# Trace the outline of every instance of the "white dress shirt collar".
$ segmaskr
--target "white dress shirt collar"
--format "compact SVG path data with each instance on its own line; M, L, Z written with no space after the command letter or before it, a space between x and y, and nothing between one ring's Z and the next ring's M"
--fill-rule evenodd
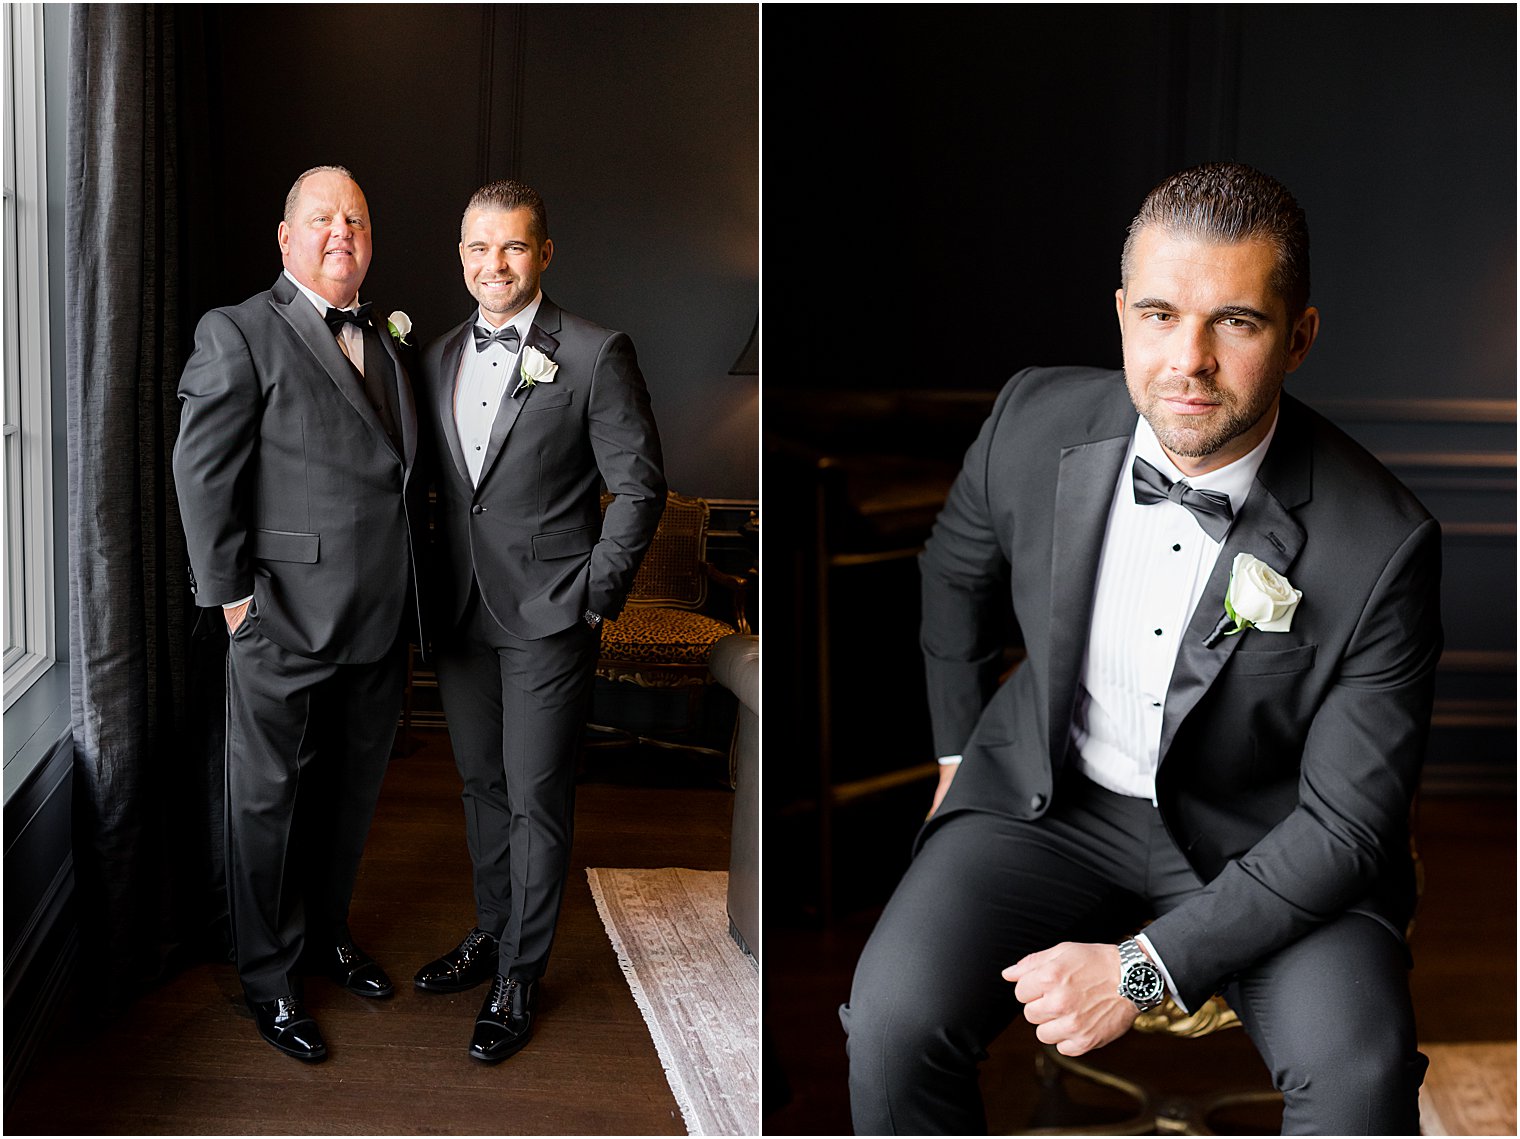
M287 270L282 270L284 276L292 282L318 310L319 315L325 316L328 309L341 307L335 305L312 290L298 280ZM360 303L357 291L351 304L347 307L356 309Z
M527 335L543 299L541 288L530 303L501 325L493 325L486 318L482 310L477 311L475 323L489 332L493 332L501 328L515 327L522 342L526 343Z

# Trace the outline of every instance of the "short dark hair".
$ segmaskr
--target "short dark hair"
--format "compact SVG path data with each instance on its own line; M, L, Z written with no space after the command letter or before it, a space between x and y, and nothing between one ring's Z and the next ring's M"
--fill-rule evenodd
M340 165L323 165L311 168L300 174L292 185L287 195L284 208L283 219L286 223L290 223L304 181L311 176L323 172L332 172L344 176L357 185L357 181L348 169Z
M531 232L540 243L548 238L547 211L542 199L536 190L522 183L512 180L499 180L488 183L476 190L467 204L461 219L461 242L464 238L465 219L472 210L497 210L508 211L521 208L529 211L531 219Z
M1121 285L1127 288L1132 266L1133 248L1140 232L1150 226L1223 244L1262 239L1275 248L1277 261L1271 283L1286 303L1290 320L1296 320L1306 309L1310 292L1309 235L1305 213L1287 189L1274 178L1243 164L1224 162L1199 165L1170 176L1149 193L1130 226L1121 257Z

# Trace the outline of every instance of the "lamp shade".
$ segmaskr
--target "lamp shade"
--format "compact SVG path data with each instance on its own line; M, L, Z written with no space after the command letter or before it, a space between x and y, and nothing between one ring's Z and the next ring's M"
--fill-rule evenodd
M758 320L757 320L745 345L729 371L729 375L759 375L758 340Z

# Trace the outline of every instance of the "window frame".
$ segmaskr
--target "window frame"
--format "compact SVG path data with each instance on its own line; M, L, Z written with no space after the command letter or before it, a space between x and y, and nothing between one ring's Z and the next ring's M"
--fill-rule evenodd
M54 475L47 207L47 150L43 12L41 4L9 4L5 9L4 33L9 82L4 181L6 244L4 484L6 509L5 586L4 707L6 711L57 662L57 638L54 557Z

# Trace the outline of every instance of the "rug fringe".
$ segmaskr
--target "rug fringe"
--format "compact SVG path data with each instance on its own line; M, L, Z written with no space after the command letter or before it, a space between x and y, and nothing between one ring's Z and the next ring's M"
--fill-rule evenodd
M648 998L644 985L610 914L595 868L587 868L588 883L600 918L616 953L620 968L629 984L629 988L654 1041L661 1065L689 1135L704 1135L692 1095L678 1069L675 1050L660 1027Z

